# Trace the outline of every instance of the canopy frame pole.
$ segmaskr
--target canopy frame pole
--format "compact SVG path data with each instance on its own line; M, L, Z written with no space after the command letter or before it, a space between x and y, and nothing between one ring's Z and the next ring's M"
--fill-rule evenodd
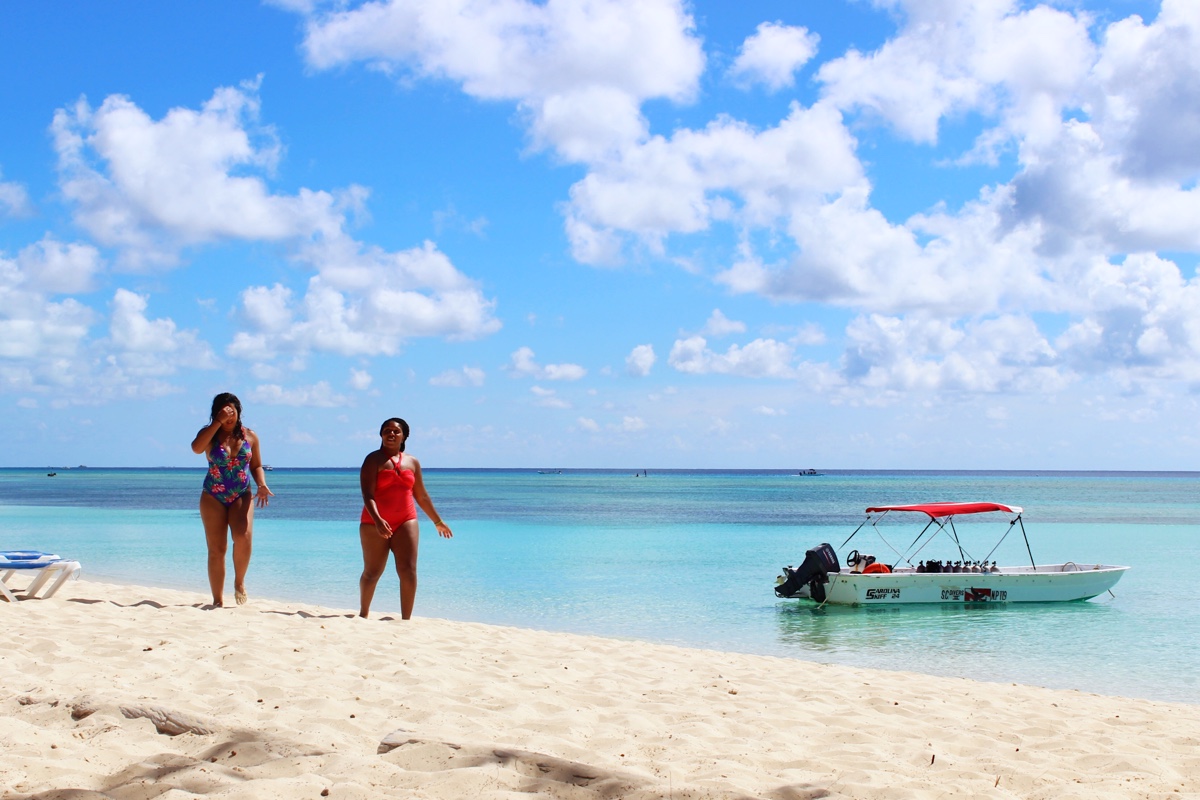
M916 545L928 530L930 526L934 524L935 520L932 516L927 524L914 539L905 551L906 555ZM926 545L923 545L914 552L911 557L903 554L900 558L911 566L911 558L917 556L929 542L926 542ZM929 538L931 542L933 537Z
M844 547L861 529L865 525L869 522L871 522L871 516L868 514L866 518L852 533L842 544L840 547ZM880 520L884 515L888 512L884 512L884 514L880 515Z
M1022 515L1018 515L1016 520L1020 525L1027 549L1027 553L1029 554L1031 565L1035 573L1038 570L1034 561L1026 532L1023 525Z
M963 552L962 546L953 523L953 516L948 516L947 520L953 540L956 545L960 555L960 560L967 560L967 556Z
M1017 517L1009 521L1009 526L1004 534L984 559L985 563L990 558L1011 532L1012 528L1017 522Z

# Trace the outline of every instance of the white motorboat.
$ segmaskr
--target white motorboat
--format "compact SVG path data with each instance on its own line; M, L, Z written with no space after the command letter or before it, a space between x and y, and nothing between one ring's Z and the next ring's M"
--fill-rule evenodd
M868 524L897 557L891 565L853 549L847 556L845 573L833 547L826 542L808 551L800 567L786 567L776 582L776 596L787 598L807 598L823 604L859 606L931 603L954 604L996 602L1057 602L1087 600L1110 590L1129 567L1091 563L1035 564L1022 519L1022 507L984 502L940 502L866 508L867 519L842 543L843 547ZM1008 515L1004 533L988 555L978 560L972 558L954 525L955 517L995 512ZM928 518L927 524L906 549L894 548L878 524L887 514L916 513ZM999 566L987 560L1016 525L1022 533L1031 563L1020 566ZM914 566L912 562L932 541L943 534L951 540L958 556L958 561L923 560Z

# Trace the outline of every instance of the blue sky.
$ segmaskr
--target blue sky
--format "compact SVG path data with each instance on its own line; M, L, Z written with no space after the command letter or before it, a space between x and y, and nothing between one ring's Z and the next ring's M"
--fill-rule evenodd
M378 423L396 414L412 423L411 450L429 467L1196 469L1200 404L1200 6L1183 0L1044 3L929 0L727 3L666 0L128 3L94 6L51 0L0 5L0 427L6 443L0 465L195 466L188 445L216 392L234 391L275 466L355 466L378 442Z

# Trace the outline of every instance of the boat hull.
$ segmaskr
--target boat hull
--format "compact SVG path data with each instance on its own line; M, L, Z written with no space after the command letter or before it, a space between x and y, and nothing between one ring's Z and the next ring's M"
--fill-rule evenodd
M1129 567L1067 563L1032 567L1004 568L1000 573L919 573L908 569L889 573L834 573L828 575L829 581L825 588L827 604L858 606L876 605L1056 602L1087 600L1110 590Z

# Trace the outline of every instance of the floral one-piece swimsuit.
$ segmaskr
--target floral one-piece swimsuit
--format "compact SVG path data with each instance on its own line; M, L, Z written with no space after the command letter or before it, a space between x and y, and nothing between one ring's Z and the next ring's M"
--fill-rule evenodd
M249 492L249 466L252 453L252 449L248 439L244 438L240 447L231 456L223 445L218 444L206 452L209 468L204 481L204 490L226 506L230 506L242 496Z

